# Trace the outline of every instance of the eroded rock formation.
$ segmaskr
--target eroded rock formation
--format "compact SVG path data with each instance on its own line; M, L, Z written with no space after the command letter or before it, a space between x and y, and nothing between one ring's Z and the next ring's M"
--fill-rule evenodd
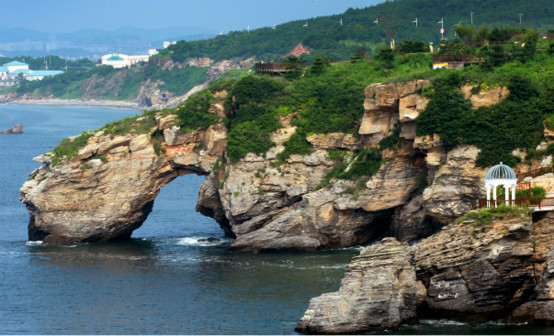
M348 266L339 291L311 299L309 307L297 327L299 331L322 333L345 333L395 328L413 318L449 318L466 321L480 321L504 318L517 322L535 322L552 325L554 318L554 269L553 256L554 230L554 213L549 212L530 215L522 214L514 218L494 221L489 225L479 225L474 219L448 224L441 231L411 247L407 247L389 238L361 252Z
M392 238L385 238L373 247L362 251L359 256L355 257L347 268L339 290L335 292L324 294L311 300L309 307L300 321L296 329L301 332L335 334L353 333L362 331L394 329L403 323L408 322L416 317L416 272L410 261L414 254L407 247Z
M284 150L283 144L297 129L292 123L295 113L281 118L282 127L270 136L275 144L263 157L251 153L236 163L230 165L226 155L226 128L221 122L203 130L181 133L174 115L158 115L156 126L147 134L108 135L100 132L92 136L85 147L73 159L54 167L47 154L36 159L46 165L33 173L31 179L21 188L21 198L31 213L30 239L41 239L50 243L82 242L127 238L146 218L161 187L179 175L193 173L208 176L200 191L197 210L216 219L230 236L237 237L229 248L244 251L283 250L312 250L359 245L383 236L393 236L402 241L414 241L430 235L447 222L475 206L475 199L483 193L477 182L483 171L473 168L477 149L463 146L446 156L440 147L440 140L437 136L415 137L415 117L425 108L426 100L419 95L428 83L420 80L406 83L370 85L366 90L365 113L360 123L361 139L350 134L337 133L309 135L308 140L314 148L310 155L293 155L277 166L277 154ZM334 180L323 186L326 175L338 163L327 150L340 149L352 157L358 150L375 148L380 140L392 134L400 126L400 138L397 146L383 151L384 162L376 174L362 184L347 180ZM217 99L208 111L222 118L226 115L221 103L227 92L213 93ZM423 192L427 184L432 191ZM153 140L149 134L158 134Z

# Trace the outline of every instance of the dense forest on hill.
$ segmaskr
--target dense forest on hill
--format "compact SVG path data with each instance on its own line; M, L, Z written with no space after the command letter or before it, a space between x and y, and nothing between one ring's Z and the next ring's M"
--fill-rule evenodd
M176 61L181 61L189 57L209 57L216 60L228 59L235 57L246 58L254 55L261 59L267 60L278 59L292 50L300 41L315 55L328 55L335 59L349 59L354 46L361 45L371 51L384 42L388 43L387 30L393 35L397 41L410 40L432 42L437 45L441 38L439 21L444 18L445 37L454 38L454 25L471 25L471 12L473 12L473 25L479 26L486 24L490 27L500 27L519 26L519 13L523 14L521 25L543 31L554 28L554 8L549 0L526 1L514 0L468 0L464 1L452 0L397 0L362 9L350 9L342 14L285 23L272 28L268 27L250 31L236 31L207 40L186 42L182 41L162 52L158 57L170 57ZM417 29L413 22L417 17L418 21Z
M548 0L525 2L517 0L447 0L397 0L362 9L349 9L342 14L290 22L278 25L274 29L268 27L245 32L233 32L207 40L187 42L182 41L165 49L148 63L125 69L112 69L108 67L91 67L90 61L67 62L69 73L35 82L23 81L20 86L9 89L20 95L31 94L36 96L78 99L98 99L133 100L137 98L139 89L147 80L163 82L160 88L176 95L182 95L195 85L205 81L206 68L187 67L180 69L167 70L160 66L160 58L170 58L174 61L181 62L190 57L208 57L216 61L226 59L255 57L266 60L280 60L300 42L313 52L304 59L309 62L322 55L328 60L342 60L363 57L378 53L378 49L394 35L399 53L422 51L430 41L437 46L440 39L440 25L436 22L444 18L447 43L442 45L442 52L467 53L467 47L457 44L459 35L472 29L478 31L486 25L490 32L489 38L494 39L494 28L510 27L513 32L522 32L520 28L531 27L540 32L551 31L554 27L554 9ZM31 64L32 69L44 69L44 58L19 58ZM60 57L50 57L50 69L64 69L66 62ZM523 14L521 26L519 22L519 13ZM474 25L470 25L472 11ZM412 22L418 18L418 27ZM411 45L409 41L419 41Z

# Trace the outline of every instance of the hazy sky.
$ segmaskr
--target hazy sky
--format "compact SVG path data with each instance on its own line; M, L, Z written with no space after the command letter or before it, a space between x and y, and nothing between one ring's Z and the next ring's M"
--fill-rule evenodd
M0 0L0 26L8 28L20 27L47 32L59 33L70 32L87 28L97 28L107 30L113 30L123 26L131 26L145 28L190 27L202 27L217 31L241 30L249 25L251 29L278 24L294 20L341 13L350 7L361 8L382 2L385 0L280 0L276 1L258 0Z

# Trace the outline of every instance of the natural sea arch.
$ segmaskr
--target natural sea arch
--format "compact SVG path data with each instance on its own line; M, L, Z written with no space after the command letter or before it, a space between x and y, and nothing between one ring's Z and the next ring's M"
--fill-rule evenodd
M198 191L200 190L201 184L205 181L205 177L194 174L187 174L176 178L162 188L155 199L152 211L140 228L134 231L132 238L153 238L176 237L192 237L194 238L221 237L224 233L219 224L212 218L203 215L195 210L198 199Z

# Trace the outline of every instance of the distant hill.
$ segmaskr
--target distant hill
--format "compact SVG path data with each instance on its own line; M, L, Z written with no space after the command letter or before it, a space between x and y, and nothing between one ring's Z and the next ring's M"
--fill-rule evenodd
M99 29L85 29L70 33L56 34L19 28L6 28L0 27L0 53L9 56L18 56L23 55L37 57L49 55L57 55L70 58L83 57L98 58L102 55L111 52L118 52L130 54L145 54L150 48L161 48L164 40L174 41L179 40L200 40L216 36L216 32L204 28L188 27L177 27L154 29L146 29L126 26L113 31L107 31Z
M531 1L509 0L397 0L362 9L350 9L342 14L288 22L273 28L269 27L248 31L236 31L203 41L180 42L170 48L159 57L170 57L176 61L181 61L189 57L209 57L216 60L228 59L235 57L246 58L254 55L264 60L279 58L289 52L300 42L312 52L311 56L325 54L337 59L348 59L354 46L362 45L371 50L381 43L389 41L383 27L388 26L390 30L396 30L395 38L398 42L407 39L438 43L441 37L439 20L444 19L445 37L454 37L454 24L470 25L473 11L473 24L477 26L487 24L491 27L519 26L519 13L523 14L521 25L544 31L554 28L554 7L551 0L539 0ZM417 28L414 22L417 17L418 23Z

